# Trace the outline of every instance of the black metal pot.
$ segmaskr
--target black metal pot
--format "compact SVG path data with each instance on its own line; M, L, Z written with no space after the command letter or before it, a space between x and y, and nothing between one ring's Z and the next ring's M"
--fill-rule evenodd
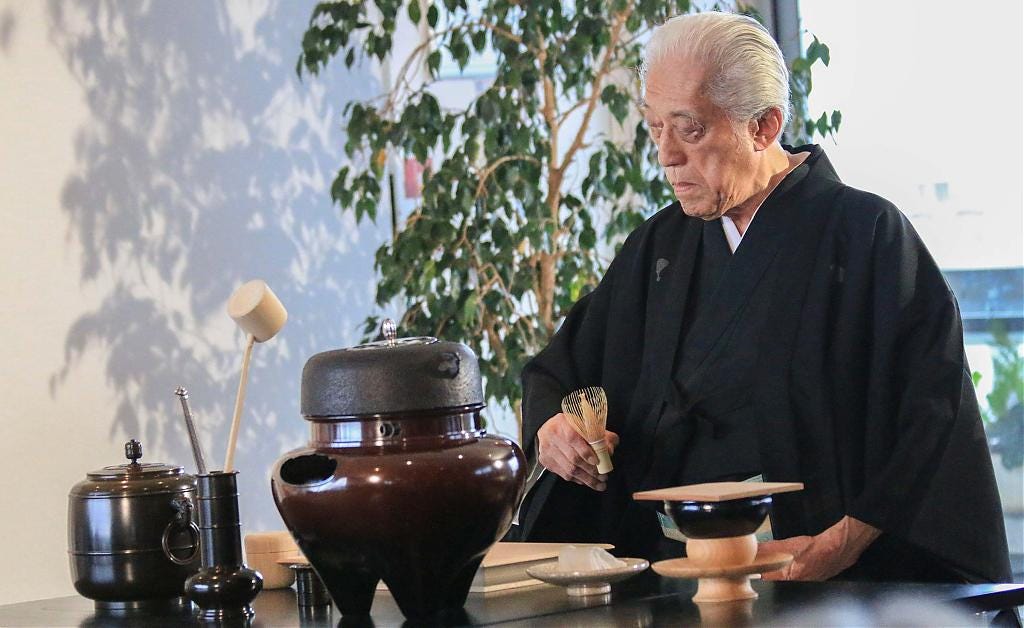
M139 441L133 440L125 444L125 452L131 463L107 467L87 474L87 478L73 487L69 495L68 518L68 535L71 576L76 590L83 596L94 600L98 609L124 610L181 604L185 580L199 569L199 531L195 522L195 478L182 472L182 468L158 463L138 463L143 451Z

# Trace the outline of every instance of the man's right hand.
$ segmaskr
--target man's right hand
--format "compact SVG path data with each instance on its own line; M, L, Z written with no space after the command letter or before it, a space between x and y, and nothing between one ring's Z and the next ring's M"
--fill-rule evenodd
M573 429L563 413L559 413L552 417L542 425L538 432L539 460L541 465L565 480L577 483L598 491L605 491L607 475L597 473L597 456L586 440ZM610 455L619 441L618 435L608 430L605 439Z

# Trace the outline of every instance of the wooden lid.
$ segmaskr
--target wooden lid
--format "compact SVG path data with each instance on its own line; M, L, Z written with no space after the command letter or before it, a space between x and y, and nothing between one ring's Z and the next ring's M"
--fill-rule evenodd
M490 568L514 564L531 563L537 561L557 558L563 548L573 544L579 547L597 547L607 550L613 549L614 545L609 544L583 543L576 544L559 542L497 542L486 554L481 564L481 568ZM298 555L279 558L276 563L287 565L302 565L309 564L305 556Z
M633 498L637 500L654 501L679 501L718 502L803 490L803 483L783 482L716 482L659 489L634 493Z
M290 533L286 531L277 531L273 532L255 532L246 534L244 538L244 543L246 554L254 554L290 552L297 553L298 548Z

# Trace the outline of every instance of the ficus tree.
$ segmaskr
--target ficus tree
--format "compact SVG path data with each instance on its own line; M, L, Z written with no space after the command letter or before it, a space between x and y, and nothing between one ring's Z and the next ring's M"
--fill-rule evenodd
M369 58L401 69L377 100L350 102L345 109L347 163L339 169L330 191L335 202L358 219L376 220L378 207L387 200L386 165L390 154L432 164L424 173L421 198L376 255L378 305L400 302L404 310L399 325L404 335L432 335L465 342L479 354L487 398L509 405L520 417L520 370L527 360L544 347L572 303L595 285L617 244L642 220L671 201L671 190L658 171L655 147L632 105L640 93L635 73L647 34L671 16L693 10L688 0L491 0L483 3L464 0L352 0L316 4L302 42L298 71L315 75L336 58L349 66ZM445 57L461 68L485 51L496 57L494 79L462 110L443 110L434 92ZM796 118L788 139L793 143L834 132L840 121L838 112L809 117L804 102L810 90L810 71L815 62L828 63L828 49L816 39L792 68ZM398 23L405 18L418 26L424 37L404 59L391 59ZM365 333L375 334L377 316L369 316Z

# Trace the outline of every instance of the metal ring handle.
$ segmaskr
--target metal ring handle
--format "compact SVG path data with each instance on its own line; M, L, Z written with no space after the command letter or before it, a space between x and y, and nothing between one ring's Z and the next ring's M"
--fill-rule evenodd
M178 565L186 565L192 562L198 554L200 549L200 532L198 526L193 522L189 520L188 528L193 538L193 551L187 558L183 559L176 557L171 550L169 543L169 537L172 530L179 522L173 519L165 528L161 539L161 543L163 551L169 560Z

